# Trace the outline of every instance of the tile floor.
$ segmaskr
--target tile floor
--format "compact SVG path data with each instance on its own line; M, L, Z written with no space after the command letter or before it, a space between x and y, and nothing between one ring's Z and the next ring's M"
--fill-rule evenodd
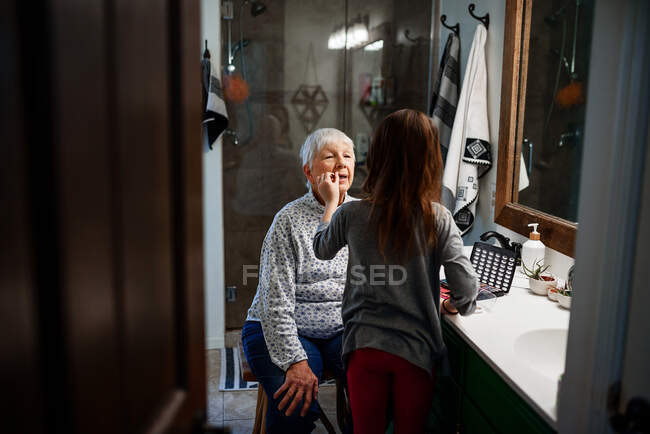
M213 426L229 429L232 434L248 434L252 432L254 421L257 396L257 391L239 391L223 392L219 391L220 363L220 349L206 350L207 380L208 397L207 402L208 423ZM339 433L336 421L336 404L335 387L322 387L319 391L319 400L321 407ZM225 347L236 347L240 336L240 330L234 330L226 332ZM324 426L318 420L314 433L326 433Z

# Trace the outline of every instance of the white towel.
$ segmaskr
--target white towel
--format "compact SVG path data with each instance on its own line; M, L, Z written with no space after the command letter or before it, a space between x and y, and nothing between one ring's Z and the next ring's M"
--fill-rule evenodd
M529 185L529 177L527 171L527 167L522 153L520 161L519 182L518 186L518 190L521 191L528 187Z
M489 129L487 111L487 73L485 56L486 28L479 23L474 36L470 52L454 121L443 177L442 204L453 212L454 219L462 234L468 233L474 223L479 191L479 180L492 166L491 147L489 141Z

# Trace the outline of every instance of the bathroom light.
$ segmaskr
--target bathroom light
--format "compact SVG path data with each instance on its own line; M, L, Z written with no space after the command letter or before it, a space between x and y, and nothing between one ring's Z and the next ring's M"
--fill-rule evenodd
M368 41L368 30L366 26L361 22L357 21L349 28L347 42L346 46L348 49L357 47L363 44Z
M369 44L364 47L364 51L379 51L383 49L383 40L378 40Z
M341 26L333 31L330 35L328 41L328 49L334 50L341 49L345 47L345 30L343 26Z
M365 24L359 20L347 28L347 40L346 37L346 31L345 26L341 26L335 29L330 35L328 39L328 49L334 50L346 48L349 49L358 47L364 44L368 41L368 30Z

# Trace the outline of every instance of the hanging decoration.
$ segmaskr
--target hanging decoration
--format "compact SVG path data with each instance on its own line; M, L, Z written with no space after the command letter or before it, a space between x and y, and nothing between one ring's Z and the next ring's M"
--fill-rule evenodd
M321 85L318 84L317 67L312 43L310 42L307 57L304 78L304 82L298 87L291 100L293 106L298 118L308 135L312 132L328 106L329 101ZM315 84L308 84L307 78L310 65L313 65Z

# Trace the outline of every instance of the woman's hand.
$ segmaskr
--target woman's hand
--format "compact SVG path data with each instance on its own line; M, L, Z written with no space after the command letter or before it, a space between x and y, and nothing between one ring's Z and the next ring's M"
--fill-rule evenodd
M282 393L286 391L284 397L277 407L281 411L291 402L286 411L286 415L290 416L299 404L302 399L304 399L304 404L300 414L304 418L313 400L317 399L318 389L318 379L309 367L307 360L303 360L290 366L286 373L285 383L274 393L273 398L277 399Z

